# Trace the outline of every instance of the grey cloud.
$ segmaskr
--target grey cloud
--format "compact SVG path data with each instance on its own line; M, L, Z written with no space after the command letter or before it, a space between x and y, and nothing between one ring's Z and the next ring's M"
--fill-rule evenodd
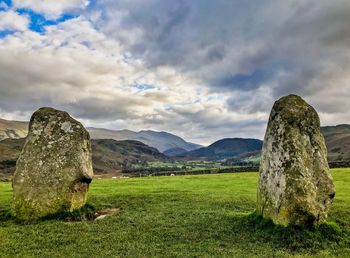
M344 54L347 50L350 37L348 26L350 22L350 2L345 0L328 1L324 0L315 2L305 1L278 1L274 0L260 1L155 1L119 1L117 2L105 0L102 4L109 7L105 12L112 14L115 9L127 11L128 15L123 16L121 30L125 27L131 31L138 29L142 31L141 36L128 47L132 53L146 61L149 66L172 65L179 71L190 74L201 81L215 92L228 92L232 90L248 91L253 95L255 90L266 84L270 85L274 99L290 93L296 93L310 98L316 91L321 91L328 86L320 77L328 72L329 80L333 79L326 64L331 63L340 67L348 64L350 57L344 58ZM114 34L109 28L113 28L113 19L108 19L100 23L101 31L118 38L117 29ZM104 29L105 23L110 25ZM260 111L261 105L256 105ZM318 86L313 83L319 81Z
M100 0L93 3L81 16L89 18L93 24L87 28L76 22L70 32L66 26L57 25L62 34L57 38L55 33L41 35L46 38L36 45L37 39L27 35L26 47L20 51L14 46L19 42L8 43L0 42L0 112L30 112L41 106L50 105L66 110L96 126L106 124L135 129L150 129L170 131L193 141L208 143L223 137L245 136L262 138L268 114L274 100L284 95L292 93L301 95L317 109L325 123L349 123L350 117L349 93L350 89L348 68L350 64L349 44L350 4L349 0L319 1L293 0L242 1L238 0L196 0L192 1L152 0ZM151 85L161 76L154 71L163 66L170 67L186 79L167 84L171 79L162 81L163 90L151 89L137 94L127 86L140 82ZM205 103L211 95L220 95L222 104ZM198 96L182 100L181 94L195 95L196 90L183 92L186 86L198 90ZM117 56L125 54L125 64L115 65L120 62ZM123 71L131 67L135 61L136 65L129 71ZM196 107L197 100L204 105ZM24 41L17 33L18 41ZM175 87L179 87L177 96ZM54 44L62 39L61 44ZM173 76L166 73L164 77ZM101 51L101 45L106 47Z

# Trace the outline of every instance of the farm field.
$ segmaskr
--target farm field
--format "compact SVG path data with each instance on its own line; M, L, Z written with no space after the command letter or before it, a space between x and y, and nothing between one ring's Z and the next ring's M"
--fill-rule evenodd
M207 161L182 161L164 162L156 161L154 162L147 162L146 166L143 164L133 164L132 167L135 168L161 168L161 169L165 168L169 168L170 171L173 168L191 171L198 171L208 169L223 169L232 167L223 165L219 162Z
M258 173L219 174L192 176L156 177L94 180L91 185L88 202L98 210L106 208L121 208L120 212L102 220L70 222L51 219L23 224L15 221L10 215L10 209L12 192L10 183L0 183L0 257L224 257L350 257L350 169L333 169L332 173L336 186L336 197L330 213L328 223L315 230L303 230L295 228L285 228L274 226L254 214Z

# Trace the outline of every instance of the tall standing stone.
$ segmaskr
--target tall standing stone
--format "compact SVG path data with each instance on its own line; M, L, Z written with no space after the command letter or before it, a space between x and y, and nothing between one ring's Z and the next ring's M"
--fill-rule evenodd
M14 216L23 220L36 219L52 214L64 211L71 211L84 205L86 201L88 188L93 176L91 153L90 137L88 133L81 123L72 118L68 113L50 108L41 108L32 115L29 126L29 132L25 144L18 160L13 180L13 212Z
M263 148L258 189L257 211L265 217L272 219L275 224L286 225L315 226L325 221L329 207L335 195L335 190L329 170L327 159L327 152L323 136L320 130L320 122L316 111L299 96L289 95L275 102L271 112L265 136Z

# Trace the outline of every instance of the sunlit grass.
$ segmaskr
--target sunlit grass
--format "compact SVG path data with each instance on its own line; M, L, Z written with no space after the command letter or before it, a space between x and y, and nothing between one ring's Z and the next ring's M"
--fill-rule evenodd
M206 257L290 257L294 256L301 257L350 257L350 169L337 169L332 171L337 189L335 201L330 213L329 222L318 230L304 230L276 227L254 215L258 173L218 174L193 176L159 177L94 180L90 189L88 202L98 210L108 207L117 207L123 210L119 213L100 221L67 222L52 219L25 224L16 223L9 213L12 192L10 183L0 183L0 257Z

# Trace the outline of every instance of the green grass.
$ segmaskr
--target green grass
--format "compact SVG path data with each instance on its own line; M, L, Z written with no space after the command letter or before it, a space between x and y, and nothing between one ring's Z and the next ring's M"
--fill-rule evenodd
M337 189L335 201L330 213L329 222L316 230L303 230L296 228L285 228L274 226L268 221L263 220L254 214L258 173L221 174L194 176L134 178L127 179L93 180L89 194L89 204L98 209L117 207L123 210L119 213L99 221L66 222L61 220L50 219L24 224L16 222L9 213L12 192L10 183L0 183L0 257L224 257L350 257L350 169L338 169L332 171Z

